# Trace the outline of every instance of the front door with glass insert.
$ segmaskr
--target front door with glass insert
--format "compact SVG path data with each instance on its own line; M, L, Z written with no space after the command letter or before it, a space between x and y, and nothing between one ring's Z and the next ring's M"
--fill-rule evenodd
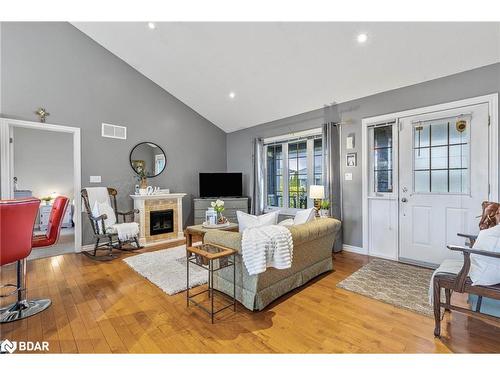
M457 237L456 233L477 233L477 215L481 215L481 202L488 199L489 192L488 169L488 104L483 104L421 116L400 119L399 146L399 243L399 260L434 265L440 264L446 258L462 256L446 249L447 244L463 244L463 238Z

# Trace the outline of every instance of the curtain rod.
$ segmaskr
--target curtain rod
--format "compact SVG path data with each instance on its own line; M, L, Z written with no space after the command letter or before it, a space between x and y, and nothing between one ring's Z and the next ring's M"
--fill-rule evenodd
M286 134L272 137L264 138L264 144L280 143L297 139L305 139L311 137L317 136L318 135L322 135L322 128L313 128L315 129L304 130L306 131L293 132Z

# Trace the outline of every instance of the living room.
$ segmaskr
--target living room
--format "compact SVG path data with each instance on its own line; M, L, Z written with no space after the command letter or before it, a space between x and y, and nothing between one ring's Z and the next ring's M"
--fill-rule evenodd
M94 17L22 18L0 17L0 115L1 353L142 354L200 354L339 354L496 353L500 353L500 249L499 162L500 20L460 17L432 22L424 16L402 22L382 22L385 17L311 21L307 18L241 19L229 12L225 23L219 17L164 19L150 14Z

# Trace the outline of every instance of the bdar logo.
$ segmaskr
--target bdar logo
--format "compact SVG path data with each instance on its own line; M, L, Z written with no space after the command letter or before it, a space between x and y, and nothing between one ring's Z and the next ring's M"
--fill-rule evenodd
M10 340L6 339L7 340L3 340L0 345L0 352L4 353L9 352L7 353L12 353L16 350L17 346L17 342L11 342Z

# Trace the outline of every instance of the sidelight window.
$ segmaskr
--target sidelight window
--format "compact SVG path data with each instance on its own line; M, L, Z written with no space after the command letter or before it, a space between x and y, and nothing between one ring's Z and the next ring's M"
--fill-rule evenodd
M393 124L386 124L388 125L378 126L373 128L372 151L372 160L374 191L376 193L393 193Z

